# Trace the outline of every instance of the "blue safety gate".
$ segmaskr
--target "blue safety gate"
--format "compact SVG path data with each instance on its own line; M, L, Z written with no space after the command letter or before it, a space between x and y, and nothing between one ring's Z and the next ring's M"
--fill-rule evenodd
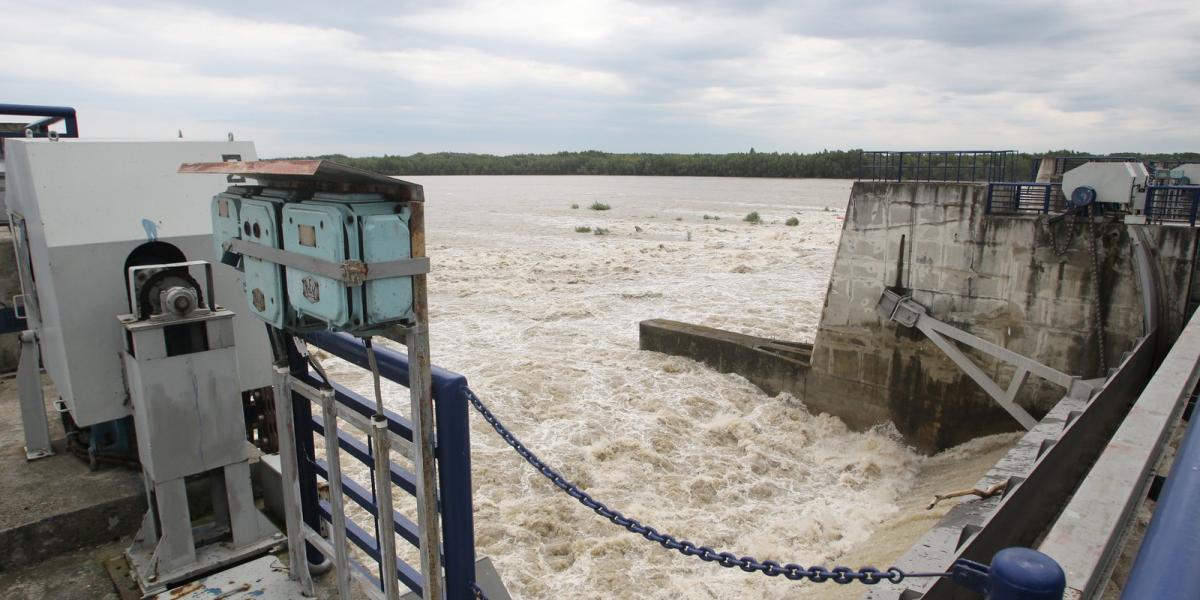
M436 461L438 469L438 501L442 528L442 562L444 570L445 596L448 600L475 598L475 560L467 389L466 377L434 366L431 370L435 413ZM314 435L327 433L324 418L311 412L311 398L293 389L292 400L303 521L310 527L319 531L323 521L330 522L333 514L331 503L318 497L318 479L329 481L331 469L327 461L316 456ZM364 369L369 368L366 346L359 339L342 333L315 333L304 336L306 342ZM377 573L357 573L382 590L385 559L377 536L344 516L347 540L376 561ZM380 377L407 386L409 381L408 356L376 345L374 349ZM376 412L375 402L331 380L336 405L367 420ZM351 501L374 516L378 532L379 508L376 490L368 489L342 474L340 491ZM370 446L339 428L337 437L342 456L349 456L374 471L375 457ZM292 378L315 389L324 385L320 377L311 371L305 357L289 345L289 364ZM405 587L421 595L426 575L399 558L393 557L398 578ZM417 488L415 473L388 461L392 485L415 497ZM419 547L419 525L393 510L394 532L415 547ZM410 420L392 411L385 412L389 432L412 442L413 430ZM307 548L310 563L323 563L324 555L310 543Z

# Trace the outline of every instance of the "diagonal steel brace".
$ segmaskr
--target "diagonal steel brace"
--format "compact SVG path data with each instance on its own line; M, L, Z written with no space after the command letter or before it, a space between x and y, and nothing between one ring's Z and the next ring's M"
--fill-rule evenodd
M908 296L902 296L891 290L885 290L876 308L878 314L883 318L921 331L965 373L1027 430L1032 428L1038 421L1014 401L1017 393L1031 373L1066 389L1071 397L1089 397L1094 388L1092 384L1079 378L1057 370L971 334L928 315L925 308ZM967 345L1015 367L1015 371L1007 387L1002 387L990 377L951 340Z

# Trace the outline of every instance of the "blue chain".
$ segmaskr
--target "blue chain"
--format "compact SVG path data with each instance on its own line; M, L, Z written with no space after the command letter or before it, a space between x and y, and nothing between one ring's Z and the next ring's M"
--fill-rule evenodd
M739 557L729 552L719 552L709 547L696 545L690 541L682 540L626 516L597 500L544 463L507 429L469 388L465 395L477 411L516 452L555 485L583 505L613 523L668 549L728 568L736 567L746 572L757 572L770 577L782 576L790 580L807 579L815 583L832 582L846 584L858 581L864 584L871 585L884 581L899 583L907 578L952 576L949 572L910 573L893 566L883 571L867 566L857 570L846 567L837 567L830 569L820 566L805 568L796 563L780 564L772 560L761 561L749 556ZM477 598L483 597L481 592L475 587Z

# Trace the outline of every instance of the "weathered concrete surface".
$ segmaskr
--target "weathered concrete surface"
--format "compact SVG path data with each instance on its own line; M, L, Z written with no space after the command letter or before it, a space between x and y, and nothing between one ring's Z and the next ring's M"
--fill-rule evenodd
M985 216L986 184L857 182L852 191L810 363L762 359L759 346L778 342L688 326L650 325L653 341L643 341L643 348L688 356L743 375L770 393L786 390L801 398L811 410L832 413L856 429L891 420L918 449L932 453L979 436L1013 430L1020 426L920 332L881 320L874 308L885 287L896 287L927 308L930 315L975 335L1064 372L1086 378L1100 376L1099 345L1091 320L1098 311L1104 323L1105 362L1114 367L1142 334L1144 309L1134 262L1130 228L1117 220L1096 224L1096 246L1099 259L1100 296L1093 296L1093 270L1086 223L1049 225L1045 216ZM1194 228L1140 226L1148 235L1159 319L1159 340L1167 346L1183 326L1197 238ZM1032 376L1016 398L1035 418L1043 415L1065 394L1063 389ZM1013 368L968 349L980 368L1004 387L1011 377Z
M873 308L885 286L899 285L936 318L1064 372L1085 377L1100 376L1098 345L1090 320L1098 310L1104 322L1105 360L1114 367L1143 333L1142 310L1128 227L1118 221L1098 224L1096 245L1100 261L1100 296L1093 298L1087 225L1049 224L1044 216L985 216L986 185L857 182L853 188L814 350L812 370L829 376L810 381L804 398L837 398L844 406L837 414L869 407L887 410L888 416L915 446L930 451L955 445L977 436L1013 429L1018 425L921 333L881 321ZM1159 270L1161 329L1176 333L1181 327L1196 237L1195 229L1149 226L1152 258ZM1037 418L1046 413L1063 395L1063 389L1032 377L1016 400ZM1013 368L974 354L982 369L1001 383L1007 383Z
M51 435L56 455L31 462L26 462L23 449L24 443L15 378L0 378L0 495L4 506L0 513L0 572L39 562L66 552L107 543L136 531L146 507L144 493L139 474L126 468L102 466L93 472L79 459L66 452L64 434L58 414L50 410ZM55 397L48 379L43 379L47 399Z
M6 307L10 305L13 297L21 293L21 289L11 231L8 227L0 227L0 307ZM15 372L17 368L20 348L20 333L0 334L0 373L6 373ZM4 180L0 179L0 187Z
M39 563L8 571L0 571L0 596L6 600L121 600L117 590L104 566L106 560L121 556L133 539L123 538L99 546L60 554ZM315 597L319 599L337 598L336 583L331 570L314 578ZM355 586L352 590L353 600L364 600L370 597ZM276 557L280 565L286 565L288 561L287 554L283 553Z
M738 373L771 395L785 391L796 393L810 363L812 344L786 342L745 335L713 328L674 321L657 319L640 322L640 349L686 356L705 363L721 373Z

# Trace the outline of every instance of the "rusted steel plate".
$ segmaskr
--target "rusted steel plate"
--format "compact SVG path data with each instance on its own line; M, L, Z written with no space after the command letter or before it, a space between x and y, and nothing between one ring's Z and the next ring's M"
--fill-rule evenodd
M258 161L237 161L198 163L185 163L180 166L178 173L235 175L253 179L265 185L290 184L310 184L326 188L332 186L359 190L401 195L411 201L423 201L423 189L420 185L326 160L262 160Z

